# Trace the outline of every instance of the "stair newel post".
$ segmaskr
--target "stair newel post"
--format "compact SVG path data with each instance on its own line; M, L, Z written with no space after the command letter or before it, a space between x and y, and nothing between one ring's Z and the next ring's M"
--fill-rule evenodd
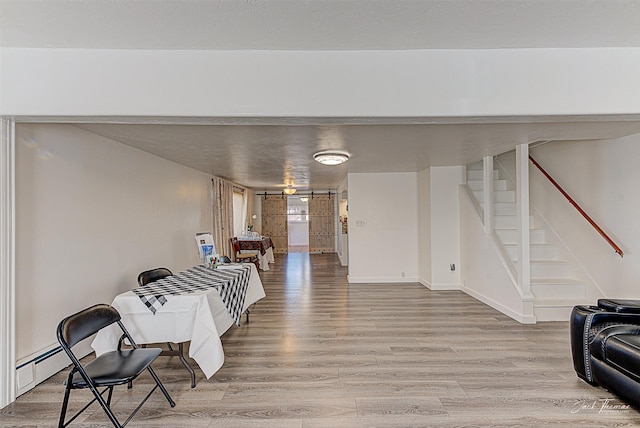
M485 156L483 159L483 208L484 206L483 213L484 231L489 234L493 231L494 201L494 193L493 156Z
M523 299L534 299L531 293L530 272L530 225L529 202L529 150L527 144L521 144L516 147L516 203L517 217L518 239L518 281L523 295Z

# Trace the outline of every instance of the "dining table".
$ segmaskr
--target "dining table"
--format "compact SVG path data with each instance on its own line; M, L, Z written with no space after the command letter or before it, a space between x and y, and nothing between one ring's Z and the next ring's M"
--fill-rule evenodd
M182 344L189 342L188 355L195 360L207 379L222 367L224 360L224 352L220 338L232 325L240 325L242 315L248 312L249 307L266 296L257 270L254 264L231 263L220 265L214 270L204 266L196 266L174 275L117 295L111 305L120 313L123 324L132 336L136 344L157 344L166 342L180 344L180 354L183 349ZM117 349L120 337L117 330L111 326L99 331L91 345L97 355ZM192 376L192 387L195 387L195 376L183 356L178 354Z
M238 238L240 250L242 252L246 252L257 251L259 264L261 270L266 271L270 270L269 265L275 261L273 250L274 250L274 246L270 237L264 236L242 236Z

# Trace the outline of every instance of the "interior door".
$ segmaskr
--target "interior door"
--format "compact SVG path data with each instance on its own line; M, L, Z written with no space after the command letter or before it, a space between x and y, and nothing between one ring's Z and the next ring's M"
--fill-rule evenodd
M335 195L316 195L308 200L309 216L309 252L335 252L335 226L334 222L335 202L336 198Z
M288 228L287 205L287 199L279 196L262 196L262 235L270 237L274 245L274 253L288 253Z

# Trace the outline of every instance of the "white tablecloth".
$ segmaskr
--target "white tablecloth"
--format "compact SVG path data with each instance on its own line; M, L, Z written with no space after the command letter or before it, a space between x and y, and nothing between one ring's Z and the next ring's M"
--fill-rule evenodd
M240 253L254 252L258 251L258 257L259 265L261 270L266 271L270 270L269 263L274 263L275 260L273 251L273 247L269 246L265 251L265 254L263 255L260 250L255 248L249 249L242 249L241 247ZM264 242L263 238L258 239L247 237L241 237L237 239L242 242L250 241L264 245L265 240Z
M210 291L201 291L180 295L168 295L166 303L154 314L144 305L138 296L131 291L120 294L114 299L112 306L118 310L125 326L136 342L140 344L172 342L177 343L190 341L189 354L198 364L208 379L223 365L224 355L220 338L234 323L216 289ZM91 345L98 355L116 349L119 338L118 328L112 326L99 331ZM255 265L249 264L252 268L244 304L243 311L251 305L266 296Z
M273 263L275 259L274 256L273 249L274 248L270 247L266 250L265 255L262 255L259 251L258 254L258 259L261 270L267 271L270 270L269 263Z

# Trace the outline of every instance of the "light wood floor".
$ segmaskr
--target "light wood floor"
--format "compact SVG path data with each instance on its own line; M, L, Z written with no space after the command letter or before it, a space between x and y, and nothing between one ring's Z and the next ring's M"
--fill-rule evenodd
M208 381L198 370L198 386L191 390L186 372L175 357L163 358L154 365L177 404L173 410L157 392L128 426L151 427L462 427L640 426L640 414L635 410L602 410L603 404L616 405L625 404L603 389L591 387L578 379L572 369L567 322L523 326L461 292L433 292L418 284L346 284L346 269L340 266L335 254L314 255L295 253L278 257L271 270L260 274L268 296L253 307L250 323L231 328L223 337L226 364ZM65 372L46 381L0 412L0 426L54 426L57 419L62 396ZM114 406L120 413L132 409L147 390L148 379L140 379L129 392L124 386L117 391ZM103 412L97 407L72 426L109 426ZM72 406L77 409L88 394L84 391L74 391Z

